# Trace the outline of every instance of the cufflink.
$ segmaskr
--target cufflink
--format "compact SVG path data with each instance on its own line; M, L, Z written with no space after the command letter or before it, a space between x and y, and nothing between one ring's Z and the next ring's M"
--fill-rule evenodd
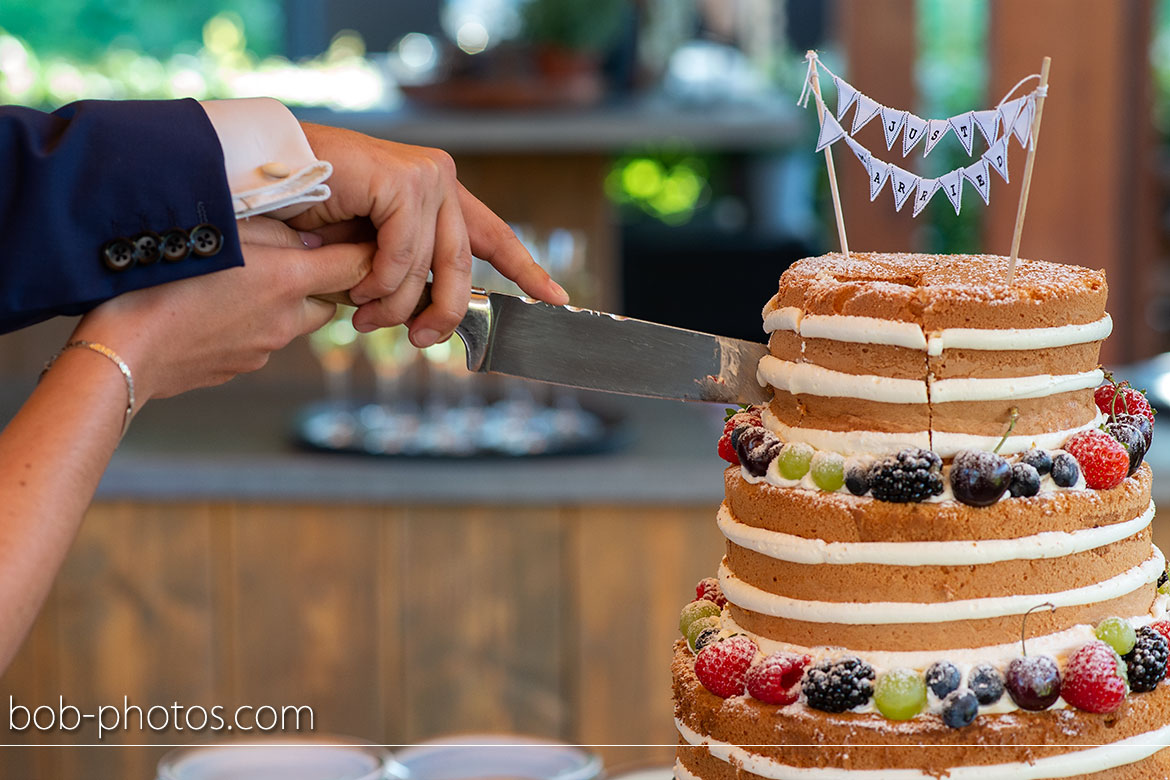
M223 239L221 231L211 224L203 223L191 229L190 234L192 253L200 257L208 257L217 254L223 246Z
M112 271L121 272L131 267L135 262L135 246L131 241L122 237L109 240L101 249L101 259L104 265Z
M143 265L152 264L162 258L162 238L156 233L152 231L144 231L134 237L132 241L134 248L134 256L136 263Z
M183 260L191 253L192 245L190 237L186 231L179 228L171 228L163 233L161 237L161 250L162 258L168 262L175 262Z
M284 179L291 175L291 169L285 163L274 161L260 166L260 171L267 177L278 179Z

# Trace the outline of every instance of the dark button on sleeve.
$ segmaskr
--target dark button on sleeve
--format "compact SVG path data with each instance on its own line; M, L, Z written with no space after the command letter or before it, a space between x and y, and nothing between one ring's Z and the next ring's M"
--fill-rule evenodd
M144 231L133 238L135 260L138 264L149 265L159 260L162 255L161 245L162 240L158 233L151 231Z
M202 257L208 257L217 254L223 246L223 239L221 231L211 224L203 223L191 229L192 252L196 255Z
M130 268L135 262L135 246L129 239L119 237L108 242L101 249L101 258L104 265L111 270L120 272Z
M175 262L180 261L188 257L192 249L192 243L190 237L186 231L179 228L172 228L162 233L161 248L163 259L169 262Z

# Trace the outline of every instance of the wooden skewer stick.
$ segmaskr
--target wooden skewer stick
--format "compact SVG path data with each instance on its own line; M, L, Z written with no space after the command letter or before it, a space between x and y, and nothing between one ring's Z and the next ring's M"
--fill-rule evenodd
M824 152L832 200L834 208L841 251L847 261L849 257L849 251L833 158L830 145L825 147ZM823 124L825 110L820 88L818 70L815 63L815 52L809 49L808 56L814 60L811 70L811 86L814 92L819 122Z
M1034 163L1041 123L1044 102L1045 98L1043 94L1036 98L1035 115L1032 122L1030 142L1027 154L1010 255L1007 280L1008 285L1013 284L1015 267L1017 261ZM1039 84L1042 89L1047 87L1051 58L1047 56L1043 58Z

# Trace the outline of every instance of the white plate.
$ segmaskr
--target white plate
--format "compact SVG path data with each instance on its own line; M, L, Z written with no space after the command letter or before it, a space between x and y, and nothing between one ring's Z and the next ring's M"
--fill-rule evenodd
M236 744L228 743L180 748L165 755L158 765L158 780L382 780L402 775L388 751L374 745L355 744L353 739L321 737L308 740L277 740Z
M442 739L403 749L395 754L395 758L408 772L410 780L471 780L477 778L522 778L526 780L595 780L602 774L602 763L599 757L580 748L560 743L524 737L496 735L469 735Z

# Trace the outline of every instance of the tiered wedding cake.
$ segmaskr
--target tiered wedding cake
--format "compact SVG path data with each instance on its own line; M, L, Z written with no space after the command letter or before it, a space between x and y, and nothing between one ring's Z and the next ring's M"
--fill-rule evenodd
M673 665L680 780L877 780L881 778L1167 778L1170 769L1170 682L1163 683L1167 662L1165 560L1151 542L1151 471L1141 462L1153 432L1151 411L1138 391L1107 381L1097 362L1100 343L1111 330L1104 273L1060 264L1020 260L1011 286L1002 256L851 255L804 259L785 272L763 315L771 352L759 365L759 379L775 389L769 406L741 411L729 420L719 450L727 460L726 499L716 518L728 544L717 578L700 582L696 601L684 607Z

